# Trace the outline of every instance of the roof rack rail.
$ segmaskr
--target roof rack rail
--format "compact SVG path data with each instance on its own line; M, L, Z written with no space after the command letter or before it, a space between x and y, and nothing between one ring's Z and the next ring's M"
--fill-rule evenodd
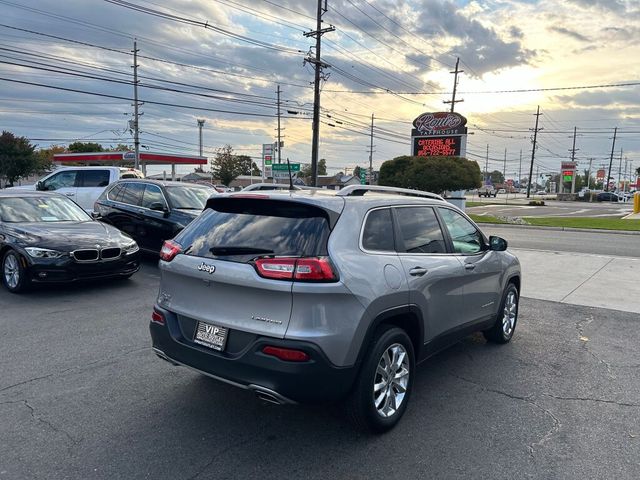
M395 187L371 185L349 185L338 191L335 195L342 196L362 196L367 192L376 192L401 195L410 196L430 198L432 199L444 201L444 199L439 195L429 192Z

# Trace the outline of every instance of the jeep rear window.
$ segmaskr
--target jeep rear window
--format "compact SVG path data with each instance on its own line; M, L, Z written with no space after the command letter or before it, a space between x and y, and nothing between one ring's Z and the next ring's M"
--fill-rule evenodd
M327 242L330 232L329 223L326 212L320 208L293 202L261 199L230 198L215 199L206 210L174 239L182 246L185 253L189 255L240 262L247 262L257 257L268 256L316 256L327 255Z

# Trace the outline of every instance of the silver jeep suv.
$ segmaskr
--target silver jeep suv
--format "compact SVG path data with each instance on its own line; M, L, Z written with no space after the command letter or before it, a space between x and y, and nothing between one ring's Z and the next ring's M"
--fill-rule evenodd
M418 191L368 186L350 186L336 193L322 190L264 191L225 194L210 198L203 213L173 240L165 242L160 256L161 283L150 326L155 354L176 365L184 365L222 381L254 391L259 398L277 403L346 401L349 416L359 425L380 433L394 426L406 410L413 385L416 364L474 331L482 331L489 342L506 343L512 338L517 320L521 274L518 259L506 251L507 242L499 237L487 238L465 214L436 195Z

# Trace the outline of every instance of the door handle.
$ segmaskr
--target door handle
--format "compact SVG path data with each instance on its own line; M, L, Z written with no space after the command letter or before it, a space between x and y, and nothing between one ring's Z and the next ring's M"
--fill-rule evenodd
M469 263L465 263L465 269L470 271L475 269L475 264Z
M428 269L421 267L413 267L409 272L410 275L413 276L421 276L425 275L428 271Z

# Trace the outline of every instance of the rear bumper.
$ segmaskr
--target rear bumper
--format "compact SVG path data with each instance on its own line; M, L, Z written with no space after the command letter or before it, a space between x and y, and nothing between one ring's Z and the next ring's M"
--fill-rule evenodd
M227 342L228 347L225 352L218 352L192 342L194 332L182 332L175 314L156 305L155 309L165 317L165 325L150 322L150 330L154 352L162 358L174 364L187 366L213 378L236 386L254 391L261 398L278 403L324 403L338 400L348 395L357 373L357 367L338 367L332 364L317 345L307 342L277 339L230 330ZM290 362L262 353L262 349L267 345L302 350L309 354L311 360L304 362ZM243 337L240 344L238 337Z

